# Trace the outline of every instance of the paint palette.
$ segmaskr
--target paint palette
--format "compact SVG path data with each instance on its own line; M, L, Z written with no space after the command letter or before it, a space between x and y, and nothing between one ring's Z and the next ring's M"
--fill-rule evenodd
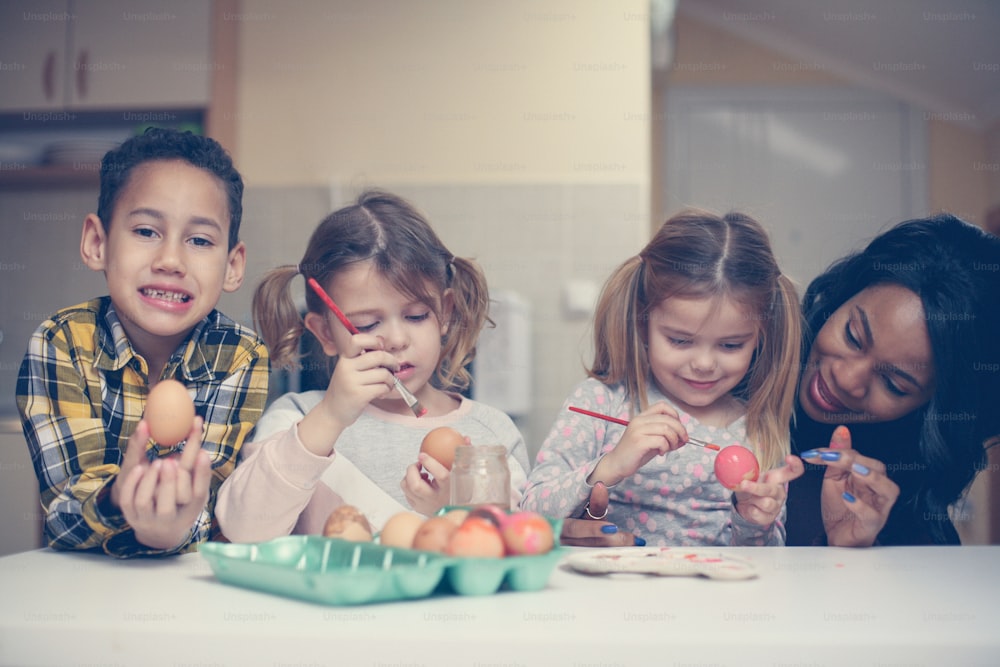
M604 549L571 555L564 562L570 568L583 574L611 574L622 573L665 576L700 576L720 580L742 580L757 577L757 570L751 562L726 553L679 547L629 547Z

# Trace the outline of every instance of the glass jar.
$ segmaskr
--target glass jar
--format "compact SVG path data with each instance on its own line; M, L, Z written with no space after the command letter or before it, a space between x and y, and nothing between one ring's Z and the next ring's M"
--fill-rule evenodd
M507 449L502 445L485 445L483 446L462 446L456 448L454 462L450 477L451 505L465 505L494 504L510 511L510 472L507 460Z

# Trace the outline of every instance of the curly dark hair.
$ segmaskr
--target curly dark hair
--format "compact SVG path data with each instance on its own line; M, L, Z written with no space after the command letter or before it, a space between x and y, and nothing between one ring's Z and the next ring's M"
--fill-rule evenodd
M873 425L872 435L878 431L880 454L913 457L914 435L921 469L909 477L909 489L902 484L898 505L903 504L923 519L935 543L955 542L957 538L946 508L959 499L987 462L984 444L1000 433L1000 269L1000 239L950 214L904 221L872 240L864 250L841 259L809 285L802 303L807 326L803 359L807 359L813 338L833 312L861 290L877 284L896 284L914 292L922 301L935 369L935 390L927 405L894 424ZM851 427L858 439L865 439L865 427Z
M135 167L149 161L178 159L205 170L217 177L226 190L230 220L228 246L230 250L239 242L239 233L242 211L243 180L228 154L218 142L211 138L173 129L150 127L142 134L128 139L118 147L107 152L103 158L100 171L100 192L97 213L105 230L108 231L113 211L122 190Z

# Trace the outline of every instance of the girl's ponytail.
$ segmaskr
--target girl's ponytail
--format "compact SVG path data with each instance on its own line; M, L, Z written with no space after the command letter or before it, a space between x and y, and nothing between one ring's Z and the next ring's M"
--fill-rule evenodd
M802 318L795 286L784 274L778 274L773 296L766 316L762 318L761 336L762 344L749 371L747 385L747 437L757 447L757 455L764 471L780 466L790 450L789 424L793 414L797 382L800 370Z
M644 329L642 320L646 317L642 285L644 264L641 256L635 256L622 264L610 277L605 284L595 310L594 321L594 362L587 371L589 376L606 384L623 383L636 413L646 407L646 380L647 358L642 336Z
M474 359L476 344L481 331L487 325L494 326L488 316L489 298L487 282L482 269L473 260L453 256L448 263L449 287L452 291L453 308L444 339L437 377L442 389L464 389L470 385L472 379L466 367Z
M303 321L290 295L289 285L299 272L298 266L286 265L271 270L266 273L255 290L252 305L254 323L269 349L272 362L275 367L287 367L293 365L298 359L299 341L304 331Z

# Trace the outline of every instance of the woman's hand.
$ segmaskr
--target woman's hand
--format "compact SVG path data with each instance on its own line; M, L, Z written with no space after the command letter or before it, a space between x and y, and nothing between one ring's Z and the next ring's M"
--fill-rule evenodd
M609 496L606 486L599 482L593 487L587 509L586 518L568 518L564 520L559 544L566 546L602 547L643 546L646 541L627 532L620 532L615 524L602 519L608 515ZM595 519L590 517L601 517L601 519Z
M611 487L635 473L655 456L665 454L682 446L687 442L687 431L681 423L675 410L665 402L658 402L632 419L616 446L603 457L587 480L589 485L600 481Z
M736 509L743 518L752 523L765 527L772 525L779 515L787 497L787 484L804 473L804 466L800 458L792 455L787 455L783 466L766 472L760 481L754 482L743 480L735 492L736 500Z
M850 432L846 426L838 426L831 439L829 449L820 449L803 452L802 458L827 466L821 492L821 509L828 545L835 546L866 547L872 545L887 521L889 513L900 493L898 485L886 476L886 467L881 461L860 455L852 449Z

